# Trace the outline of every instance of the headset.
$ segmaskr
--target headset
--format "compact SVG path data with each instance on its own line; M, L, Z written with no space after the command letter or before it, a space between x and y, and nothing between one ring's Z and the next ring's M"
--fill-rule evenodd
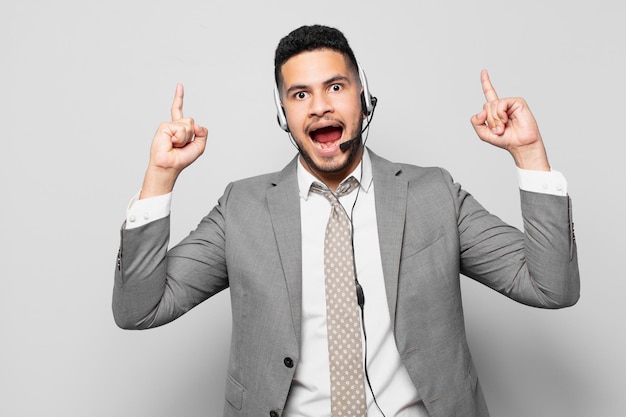
M361 66L357 64L360 82L363 89L361 96L361 102L364 114L368 117L373 113L377 103L377 98L371 95L368 85L366 76ZM280 127L286 132L290 132L287 122L287 120L280 96L279 90L277 84L274 87L274 98L277 114L277 120Z

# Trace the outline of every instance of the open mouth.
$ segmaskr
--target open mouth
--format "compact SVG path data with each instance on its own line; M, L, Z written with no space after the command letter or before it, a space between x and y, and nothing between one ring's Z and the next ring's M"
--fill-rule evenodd
M327 126L310 132L310 137L316 142L324 149L329 148L337 141L342 138L343 129L338 126Z

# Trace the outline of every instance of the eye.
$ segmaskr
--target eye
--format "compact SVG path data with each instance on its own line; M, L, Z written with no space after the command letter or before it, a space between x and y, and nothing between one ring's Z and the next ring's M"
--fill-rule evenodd
M308 97L308 95L307 93L303 91L299 91L294 94L294 97L298 100L302 100Z
M332 84L330 87L330 91L335 92L341 91L343 87L341 84Z

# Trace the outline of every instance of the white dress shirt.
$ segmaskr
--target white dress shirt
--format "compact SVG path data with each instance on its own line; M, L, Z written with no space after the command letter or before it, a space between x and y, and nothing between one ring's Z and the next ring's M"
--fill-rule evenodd
M354 246L357 277L365 296L365 313L364 317L367 340L363 340L363 347L367 342L367 369L377 403L387 417L417 417L428 416L413 384L400 358L393 335L380 254L374 195L374 188L370 158L366 151L362 162L352 174L362 185L347 195L340 198L340 202L352 220L354 231ZM330 385L328 347L327 343L324 265L324 245L325 231L331 208L329 201L322 195L308 192L312 183L319 180L298 163L298 179L301 207L302 249L302 313L300 358L287 404L283 416L290 417L330 416ZM368 417L382 416L373 400L369 385L365 382Z

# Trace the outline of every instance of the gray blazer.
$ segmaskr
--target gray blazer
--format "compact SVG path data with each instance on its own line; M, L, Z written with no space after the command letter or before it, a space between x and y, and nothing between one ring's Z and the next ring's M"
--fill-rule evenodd
M377 221L387 297L397 348L428 412L434 417L487 416L488 412L467 345L461 299L459 275L466 275L523 304L546 308L560 308L574 304L579 296L579 277L569 198L520 191L525 234L487 212L443 170L391 163L370 152L373 168ZM301 263L300 206L295 159L281 171L229 184L219 202L192 233L168 251L169 216L136 229L122 230L113 296L113 310L116 323L125 329L145 329L170 322L213 295L229 287L232 307L232 339L226 390L225 416L280 415L286 402L299 357L302 288Z

